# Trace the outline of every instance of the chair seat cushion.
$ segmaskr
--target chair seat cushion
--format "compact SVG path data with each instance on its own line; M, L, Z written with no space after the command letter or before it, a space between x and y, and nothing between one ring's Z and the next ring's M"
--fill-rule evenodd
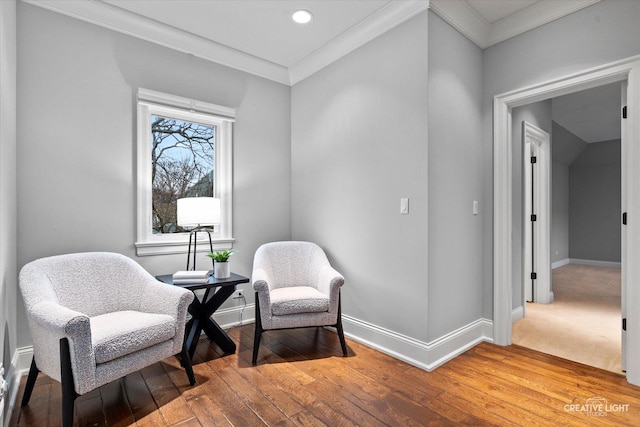
M270 291L271 305L271 310L272 314L277 316L304 313L325 312L329 310L329 297L312 287L306 286L293 286L274 289Z
M134 311L119 311L95 316L90 318L92 341L95 353L96 363L104 363L171 339L176 334L176 323L174 317L163 314L157 314Z

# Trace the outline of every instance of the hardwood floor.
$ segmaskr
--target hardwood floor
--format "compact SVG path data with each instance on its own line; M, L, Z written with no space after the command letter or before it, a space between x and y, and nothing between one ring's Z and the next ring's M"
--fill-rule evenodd
M257 367L251 366L253 324L229 330L238 347L238 353L224 356L206 340L201 340L194 358L194 370L199 384L190 388L186 375L174 357L80 397L76 404L76 426L254 426L275 425L326 426L523 425L576 426L593 425L640 426L640 388L628 384L623 376L516 346L503 347L482 343L430 373L349 340L349 357L342 357L337 335L324 329L305 329L268 332L264 334ZM60 385L42 375L38 379L29 405L12 414L11 426L60 426ZM588 413L589 408L601 409L599 413ZM22 397L23 381L18 399Z

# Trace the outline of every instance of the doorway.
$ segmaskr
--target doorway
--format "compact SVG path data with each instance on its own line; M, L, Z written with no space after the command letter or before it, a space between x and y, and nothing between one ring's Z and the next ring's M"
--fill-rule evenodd
M511 121L511 108L615 82L627 81L628 87L628 117L625 128L627 143L623 146L627 196L622 204L625 213L640 212L640 144L634 143L640 136L640 118L636 109L640 109L640 57L632 57L548 82L496 96L494 102L494 220L493 224L494 244L494 342L501 345L511 345L512 279L512 264L515 256L511 236L513 229L512 213L514 205L512 194ZM622 258L623 296L623 312L626 316L627 330L636 332L623 334L624 357L627 361L627 381L640 386L640 313L625 307L640 307L640 265L628 261L640 257L640 223L629 221L623 230L624 241Z
M524 212L521 221L523 243L522 306L525 319L514 318L512 343L621 374L621 278L620 274L621 242L621 82L607 85L516 108L512 112L514 123L514 161L518 159L517 144L522 143L522 192L513 197L523 197ZM535 121L552 135L532 124L527 119ZM516 133L522 127L522 137Z

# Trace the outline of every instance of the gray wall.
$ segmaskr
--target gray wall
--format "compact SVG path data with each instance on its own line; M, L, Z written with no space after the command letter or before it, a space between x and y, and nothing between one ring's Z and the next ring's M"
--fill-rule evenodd
M492 137L493 99L495 95L545 81L616 60L640 54L640 27L637 20L640 15L640 2L633 0L604 0L587 8L498 44L484 50L483 61L483 169L484 173L483 198L489 202L484 204L484 236L485 270L484 290L485 294L484 317L492 318L492 304L493 282L492 272L493 258L493 226L492 222L493 182L493 141ZM514 247L514 257L518 256L518 248Z
M422 13L292 87L292 234L294 239L315 241L326 250L331 261L346 279L342 295L343 311L346 315L422 340L427 338L427 72L428 13ZM400 215L400 200L403 196L410 199L410 215Z
M487 201L482 196L482 166L478 161L482 155L481 135L482 131L481 111L482 51L432 12L429 16L429 87L429 136L428 170L429 208L428 212L429 238L428 246L429 260L429 291L428 296L429 318L429 341L434 340L482 317L482 294L481 279L483 272L482 247L482 215L473 215L473 200L478 201L480 209Z
M570 166L570 200L569 204L570 222L570 257L576 259L617 262L621 260L621 140L608 141L588 144L576 159Z
M348 315L423 341L431 341L481 318L482 237L481 217L472 215L472 202L481 200L481 145L478 137L481 133L481 51L433 14L423 13L295 86L292 92L292 155L293 167L292 214L294 238L320 241L347 279L343 295L344 312ZM399 215L400 197L410 197L410 215Z
M569 167L561 162L552 161L552 214L550 244L550 254L552 263L565 260L569 258Z
M235 108L234 147L234 236L236 240L233 270L250 276L253 254L262 242L290 238L290 87L195 58L191 56L20 2L18 9L18 132L20 139L18 150L18 266L43 256L76 251L104 250L120 252L135 258L154 275L183 269L186 255L135 257L136 181L135 161L136 145L135 95L140 87ZM19 321L19 346L30 345L30 340L24 321ZM254 293L245 292L251 303Z
M0 5L0 358L5 370L5 377L11 378L11 359L15 351L17 342L16 329L17 291L16 262L16 141L16 1L2 1ZM9 410L5 407L5 414Z
M552 262L561 261L569 258L569 199L570 195L569 178L569 166L586 146L587 143L557 123L553 121L552 134L552 223L550 245Z
M524 181L523 177L524 163L524 157L523 122L527 122L551 134L551 100L546 100L512 109L512 173L513 177L512 198L514 206L512 214L512 222L513 226L512 241L514 252L512 268L512 308L521 307L523 299L523 283L524 227L529 224L524 222Z

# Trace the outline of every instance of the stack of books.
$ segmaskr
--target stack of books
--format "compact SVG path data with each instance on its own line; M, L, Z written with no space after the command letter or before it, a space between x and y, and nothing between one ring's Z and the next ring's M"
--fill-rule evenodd
M209 279L209 271L204 270L202 271L179 271L173 274L173 284L206 284Z

